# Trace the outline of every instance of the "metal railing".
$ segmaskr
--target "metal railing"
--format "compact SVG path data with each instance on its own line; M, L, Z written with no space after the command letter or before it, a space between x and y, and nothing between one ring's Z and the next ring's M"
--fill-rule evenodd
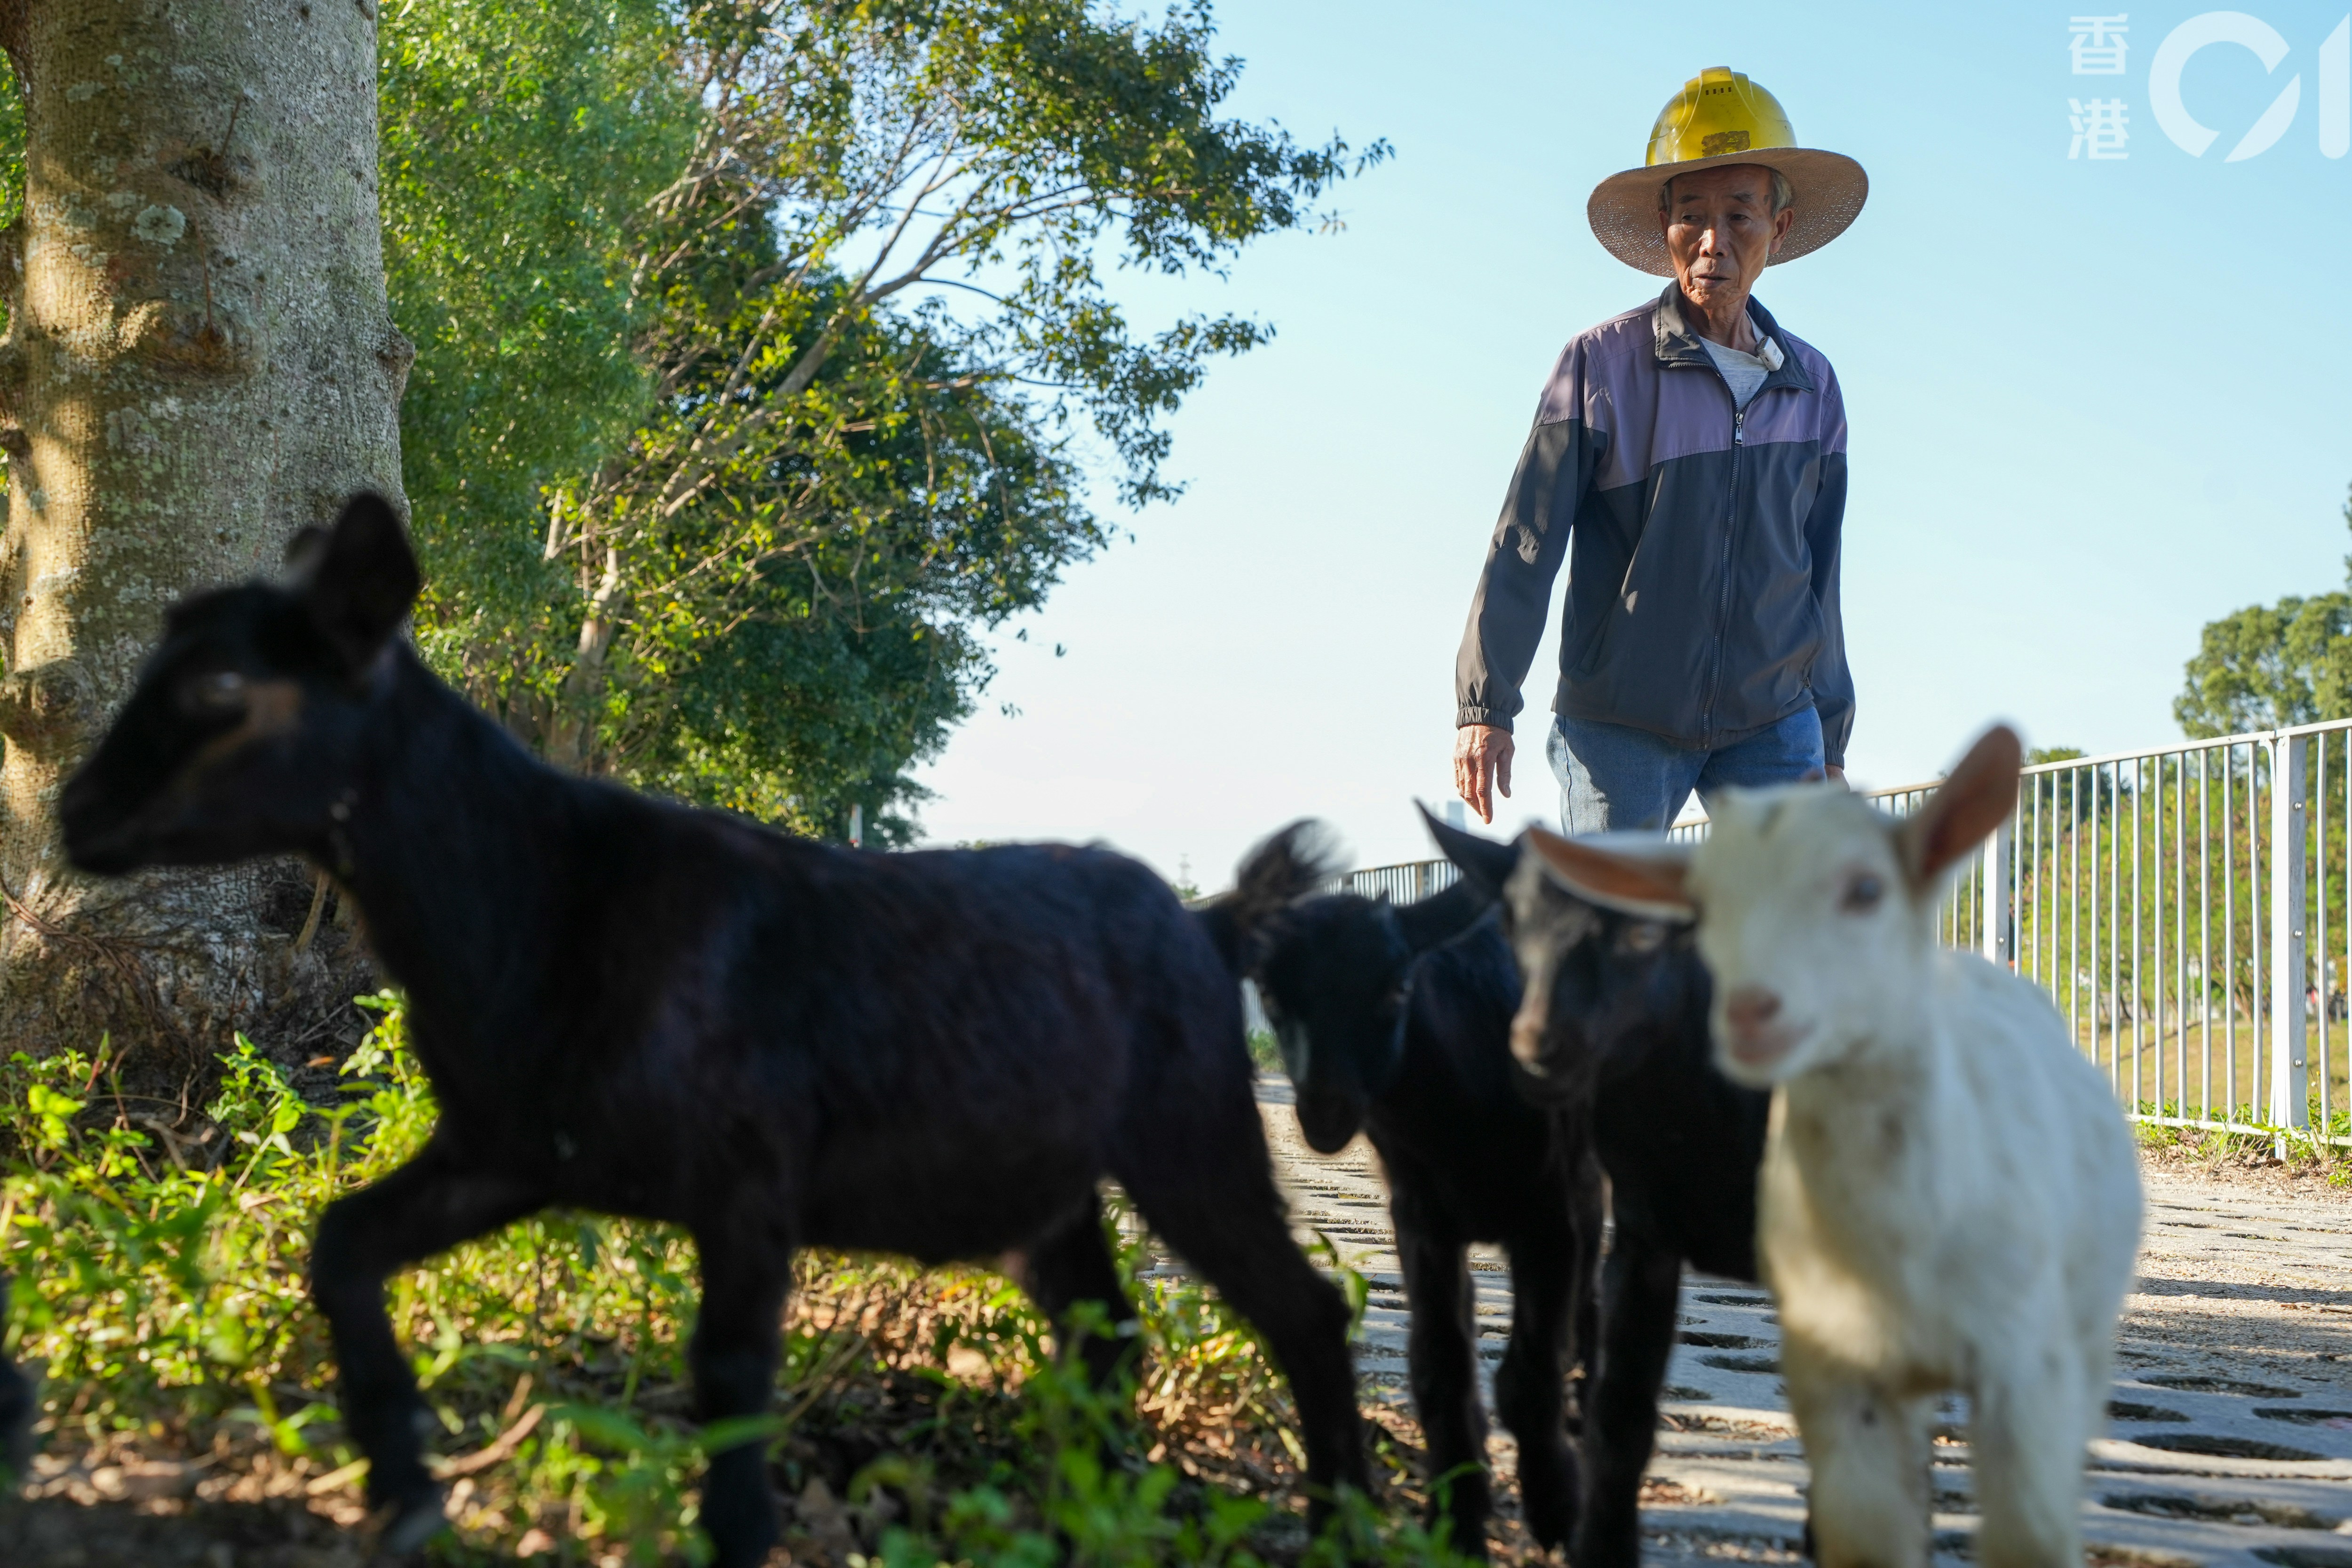
M1937 917L1941 940L2004 964L2047 990L2083 1052L2104 1068L2126 1110L2145 1122L2271 1135L2283 1152L2291 1138L2352 1145L2352 885L2347 885L2347 849L2352 837L2352 720L2036 764L2023 771L2017 810L1956 879ZM1349 887L1405 901L1450 883L1451 865L1440 860L1372 868L1349 875ZM1937 787L1931 783L1869 793L1874 802L1898 817L1916 812ZM1675 837L1703 837L1702 818L1676 826Z
M1434 893L1458 880L1460 874L1451 862L1441 858L1360 869L1347 874L1342 881L1346 890L1371 898L1385 897L1396 903L1412 902Z

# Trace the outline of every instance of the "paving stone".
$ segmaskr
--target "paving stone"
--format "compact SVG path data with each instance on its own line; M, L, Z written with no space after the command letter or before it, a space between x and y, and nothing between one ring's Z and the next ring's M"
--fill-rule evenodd
M2148 1171L2148 1219L2137 1279L2118 1335L2118 1364L2107 1434L2091 1445L2083 1517L2092 1568L2352 1568L2352 1205L2245 1191L2194 1173ZM1653 1490L1685 1500L1644 1506L1645 1563L1796 1562L1808 1472L1775 1364L1779 1330L1769 1295L1758 1287L1692 1274L1684 1281L1682 1333L1667 1373ZM1406 1315L1378 1161L1361 1137L1337 1156L1316 1156L1297 1134L1288 1083L1269 1077L1258 1091L1277 1166L1302 1236L1320 1230L1372 1284L1358 1358L1366 1397L1409 1403L1403 1373ZM1948 1401L1933 1477L1937 1560L1947 1568L1971 1563L1976 1523L1963 1400ZM1483 1335L1505 1331L1510 1305L1507 1264L1496 1249L1479 1250L1472 1275ZM1489 1400L1497 1342L1481 1358ZM1508 1437L1496 1436L1498 1468L1508 1468Z

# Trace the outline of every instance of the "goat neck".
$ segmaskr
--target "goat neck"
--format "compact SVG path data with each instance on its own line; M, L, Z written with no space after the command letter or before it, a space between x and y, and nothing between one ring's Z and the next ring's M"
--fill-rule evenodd
M476 1053L433 1048L450 1037L507 1049L543 1034L530 1017L560 1001L551 992L570 983L559 971L557 950L588 902L577 873L599 858L580 845L601 798L620 809L648 809L602 787L568 778L531 758L515 740L431 675L404 647L388 650L367 738L322 844L313 853L348 892L388 973L408 989L418 1048L436 1073L469 1077L489 1065Z
M1931 1278L1937 1254L1916 1244L1955 1194L1944 1189L1958 1173L1951 1146L1967 1131L1940 1124L1936 1110L1954 1098L1938 1082L1949 1079L1940 1030L1922 1026L1916 1037L1900 1044L1882 1038L1843 1060L1791 1077L1774 1091L1759 1177L1759 1257L1782 1305L1785 1331L1839 1346L1865 1364L1913 1364L1948 1361L1942 1348L1914 1343L1924 1326L1889 1305L1936 1298Z

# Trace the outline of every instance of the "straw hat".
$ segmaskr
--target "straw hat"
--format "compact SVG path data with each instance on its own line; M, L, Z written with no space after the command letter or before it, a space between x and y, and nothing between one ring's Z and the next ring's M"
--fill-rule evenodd
M1841 235L1860 212L1867 196L1868 178L1859 163L1840 153L1798 147L1787 115L1771 93L1727 67L1707 68L1670 99L1654 123L1643 165L1612 175L1597 185L1588 203L1588 216L1597 238L1616 258L1654 276L1674 275L1657 219L1661 189L1675 175L1717 165L1759 164L1780 171L1794 192L1793 223L1771 260L1782 263L1815 250Z

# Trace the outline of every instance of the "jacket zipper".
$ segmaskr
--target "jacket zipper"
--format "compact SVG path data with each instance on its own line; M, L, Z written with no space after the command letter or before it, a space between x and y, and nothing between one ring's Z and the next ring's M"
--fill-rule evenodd
M1727 496L1727 514L1717 622L1712 651L1712 666L1706 703L1702 715L1702 743L1712 748L1715 739L1713 714L1719 694L1730 607L1738 513L1738 487L1744 441L1745 409L1736 405L1736 399L1730 479ZM1727 395L1730 390L1725 378Z

